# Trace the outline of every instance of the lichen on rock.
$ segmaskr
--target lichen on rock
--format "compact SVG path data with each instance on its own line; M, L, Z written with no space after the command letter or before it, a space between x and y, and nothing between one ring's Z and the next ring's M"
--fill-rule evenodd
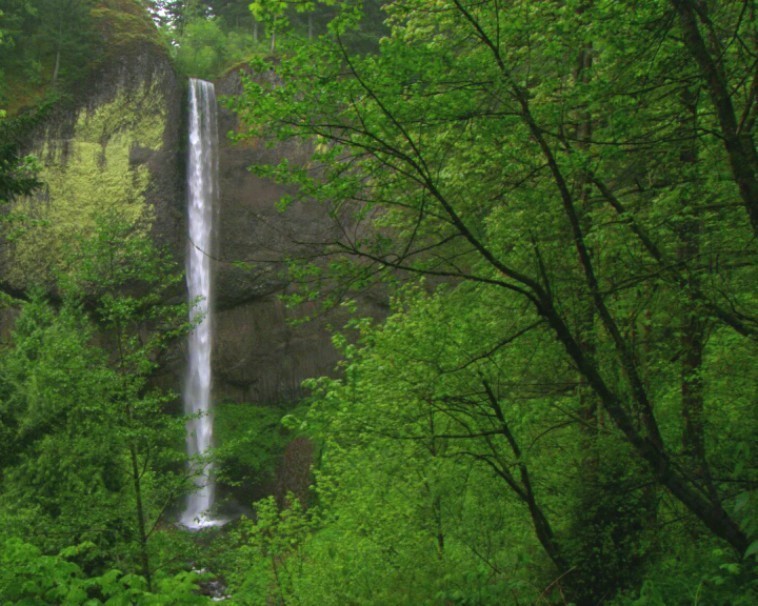
M94 228L97 217L105 213L116 214L123 221L149 230L153 210L146 205L145 195L152 176L144 161L153 152L159 150L163 143L167 112L166 103L160 89L160 80L154 79L131 89L119 89L109 102L77 112L70 138L45 137L36 153L42 160L43 166L40 177L45 186L35 195L17 202L13 213L24 218L22 227L10 245L7 278L18 286L50 282L55 273L65 269L65 260L78 241Z

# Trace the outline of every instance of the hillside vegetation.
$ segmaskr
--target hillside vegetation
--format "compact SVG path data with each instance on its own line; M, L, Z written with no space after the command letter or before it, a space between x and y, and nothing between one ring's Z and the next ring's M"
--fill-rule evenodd
M235 1L229 0L94 1L14 0L3 4L0 25L3 118L0 157L3 245L46 270L6 288L12 269L1 280L7 330L0 345L0 604L205 604L215 582L229 604L256 606L452 606L748 606L758 602L757 302L758 166L755 144L758 20L752 0L554 0ZM253 166L256 174L289 186L279 206L284 214L314 204L335 223L329 239L316 241L317 259L291 259L288 302L312 311L341 305L349 321L332 332L343 359L333 376L308 380L309 398L288 410L228 404L220 407L219 479L244 494L260 473L300 474L298 493L271 495L249 505L248 516L193 534L174 526L178 504L192 487L183 452L184 420L175 411L175 395L152 380L163 359L191 328L175 294L182 278L176 264L150 236L150 214L140 212L149 173L129 153L159 149L166 107L151 87L137 88L147 110L133 129L109 128L125 116L123 97L78 119L74 186L67 188L34 155L21 155L27 121L39 119L18 110L75 90L104 59L129 61L129 50L146 43L165 49L185 75L212 78L240 62L247 63L240 93L223 101L239 116L238 139L250 147L291 143L312 151L308 162ZM42 188L78 203L33 217L23 204ZM363 318L356 296L367 293L387 301L386 318ZM74 224L66 240L30 240L34 228L53 235ZM125 191L128 213L110 204Z

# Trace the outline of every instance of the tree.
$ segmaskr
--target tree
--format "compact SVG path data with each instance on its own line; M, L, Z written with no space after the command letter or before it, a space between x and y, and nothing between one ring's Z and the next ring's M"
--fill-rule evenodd
M345 353L342 378L313 381L314 400L301 425L322 447L306 535L278 522L270 502L227 575L233 596L250 603L265 601L321 605L352 603L393 604L443 603L514 604L549 602L586 604L609 603L615 594L638 591L643 579L663 596L660 603L688 603L687 594L701 585L699 598L710 603L750 603L749 568L711 555L712 545L694 543L689 529L673 543L664 535L677 524L649 498L651 476L612 427L599 425L592 449L601 452L601 464L591 475L586 466L586 425L572 367L556 367L557 347L543 348L547 327L539 323L505 341L498 336L513 329L514 314L489 314L505 299L497 291L470 285L427 292L422 288L406 288L394 298L391 316L383 323L356 322L362 336L356 344L337 336L336 341ZM684 573L671 560L689 561L695 568ZM279 512L284 520L299 520L299 510ZM663 565L656 553L666 553L665 573L650 573ZM729 568L717 587L709 580Z
M140 230L109 217L102 218L95 234L72 250L68 273L59 280L63 300L57 310L38 293L23 308L14 330L12 346L2 359L0 414L3 435L0 495L4 534L15 535L23 528L23 538L50 552L83 542L93 543L98 550L90 557L96 569L98 560L137 568L151 591L154 566L150 563L150 540L166 510L188 485L182 469L182 419L166 414L166 406L174 397L150 386L151 377L167 344L185 331L184 306L164 302L177 281L173 267Z
M110 570L99 576L87 577L74 560L92 547L86 544L66 548L54 556L44 554L34 546L16 539L10 539L1 542L0 561L0 598L9 603L32 603L37 605L88 604L116 603L181 605L206 604L211 601L197 592L197 575L191 572L161 579L160 588L155 594L145 588L144 579L134 575L126 575L117 570Z
M313 546L337 554L335 567L353 575L371 578L371 591L392 596L411 585L418 592L405 594L403 603L420 603L437 594L453 599L502 604L504 594L533 602L541 590L569 573L570 566L558 528L565 522L555 512L562 509L550 495L562 494L564 503L572 500L562 473L548 462L558 457L575 458L576 427L557 416L553 407L573 407L571 368L556 369L551 384L541 383L540 371L554 352L533 353L543 327L538 323L509 336L509 348L496 335L512 331L511 317L486 318L486 309L499 301L498 293L473 288L441 289L430 296L421 289L408 289L397 297L392 314L380 327L362 323L360 348L342 341L346 356L344 380L321 380L305 423L324 445L317 487L329 524L322 540L315 536ZM358 601L355 578L343 578L332 583L347 588L340 601ZM376 560L364 565L374 570L373 576L358 565L345 564L358 555L349 555L352 546ZM559 572L543 578L550 562ZM491 351L489 356L479 356L479 345ZM323 570L329 566L323 557L318 559ZM538 453L527 445L540 442ZM377 603L392 599L375 596Z
M193 76L204 78L211 78L218 74L230 62L227 53L227 38L216 20L197 19L186 23L183 28L176 54L176 60L178 65L184 72Z
M80 63L85 63L90 55L91 34L90 19L90 12L94 4L89 1L82 2L77 0L37 0L39 13L41 17L41 28L38 34L37 42L51 44L50 52L54 59L50 78L53 84L57 82L61 68L75 71L80 68Z
M39 119L39 115L33 118L7 118L4 112L0 109L0 205L8 203L18 196L27 195L40 185L37 175L38 169L38 164L34 156L20 154L20 148L22 135L29 127L33 123Z
M0 109L0 209L9 205L16 197L28 195L42 184L38 179L39 165L38 159L32 154L25 155L20 152L24 134L45 115L48 106L43 106L37 111L30 115L12 118L7 118L4 111ZM5 212L0 219L0 223L6 233L12 233L12 228L23 219L16 214ZM2 280L0 284L0 291L12 298L24 297L24 293Z
M723 55L728 50L715 24L711 18L708 3L693 4L682 0L670 0L679 18L684 44L697 65L706 90L717 115L720 131L734 181L738 184L741 196L755 233L758 234L758 159L752 133L755 122L755 95L750 96L742 109L743 113L738 121L733 96L729 90L729 78L735 76L727 71L731 67ZM743 2L741 20L749 7L749 3ZM744 51L750 52L749 40L745 40ZM742 33L738 31L739 41L743 42ZM751 14L748 18L752 21L755 17ZM754 78L750 86L756 83ZM704 38L709 37L708 44ZM707 32L704 37L703 30Z
M697 455L699 472L681 450L682 420L692 408L687 397L671 402L670 389L684 373L708 373L723 353L724 342L737 339L741 365L751 356L757 325L747 286L753 277L755 237L743 211L748 200L728 142L733 135L722 118L713 80L693 51L688 22L680 20L682 3L654 2L632 8L625 3L434 2L407 0L385 7L392 30L375 57L351 54L342 42L344 32L357 21L353 12L342 13L331 26L332 39L282 57L277 83L249 81L237 109L252 133L317 142L310 167L283 166L260 172L300 184L300 197L332 203L332 214L342 221L342 240L326 243L327 251L346 259L344 273L358 285L389 270L473 284L502 292L505 298L491 314L513 313L515 334L538 322L546 326L541 347L561 346L557 365L570 364L635 456L671 496L710 531L743 555L751 542L730 505L743 482L749 491L754 479L721 465L717 454ZM743 3L708 5L708 26L713 46L728 49L720 58L734 115L753 115L750 19ZM670 326L690 318L707 323L710 335L699 362L687 363L679 333ZM722 424L714 413L699 426L703 444L716 445L719 430L748 437L736 427ZM683 138L698 146L697 180L683 151L682 124L695 124ZM593 58L586 77L577 78L572 65L590 47ZM734 384L734 410L747 411L747 385ZM589 351L583 337L590 309L596 336L594 351ZM691 229L697 220L697 247L683 250L681 235ZM592 132L578 137L576 125L590 117ZM717 464L719 473L702 474L702 466ZM709 392L707 408L716 406L719 396ZM722 478L711 491L706 475Z
M58 85L60 75L66 86L79 79L87 70L92 60L92 49L96 38L91 18L91 11L94 6L93 0L80 1L66 0L30 0L26 2L18 2L14 47L4 63L18 74L22 74L37 85L45 84Z

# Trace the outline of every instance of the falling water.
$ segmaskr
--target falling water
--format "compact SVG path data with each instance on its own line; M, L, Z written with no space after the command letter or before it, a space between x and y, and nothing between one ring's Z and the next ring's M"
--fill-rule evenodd
M187 452L192 462L196 488L188 497L185 511L181 515L181 524L191 529L223 524L221 520L211 517L215 489L210 463L197 463L197 458L207 453L212 444L213 421L211 411L212 286L211 261L214 210L218 196L218 141L215 92L213 84L191 78L190 85L188 184L188 219L189 241L186 265L186 272L190 304L196 303L190 313L190 320L197 323L188 340L188 365L183 397L185 413L192 416L187 425Z

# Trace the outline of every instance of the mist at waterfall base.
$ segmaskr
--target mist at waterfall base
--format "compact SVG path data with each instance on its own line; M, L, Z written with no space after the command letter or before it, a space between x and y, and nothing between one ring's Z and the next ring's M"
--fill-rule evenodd
M212 511L215 495L212 464L201 460L213 445L213 420L211 395L212 379L211 364L213 315L212 281L213 219L218 197L218 142L216 101L213 83L191 78L189 85L189 149L187 171L188 209L188 247L186 265L188 294L191 307L190 320L195 325L188 338L188 361L183 396L185 414L190 417L187 423L187 452L196 489L188 495L186 505L179 521L182 526L192 530L223 525L227 520L214 517Z

